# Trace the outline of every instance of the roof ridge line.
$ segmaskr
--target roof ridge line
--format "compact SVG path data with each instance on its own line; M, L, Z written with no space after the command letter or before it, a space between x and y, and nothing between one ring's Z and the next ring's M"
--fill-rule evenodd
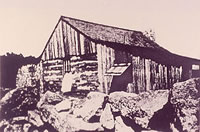
M115 26L112 26L104 24L97 23L88 21L75 18L71 17L69 17L61 15L61 18L65 18L74 20L79 21L81 21L87 23L94 24L106 27L109 27L122 30L130 31L140 33L142 33L142 31L133 30L119 27Z

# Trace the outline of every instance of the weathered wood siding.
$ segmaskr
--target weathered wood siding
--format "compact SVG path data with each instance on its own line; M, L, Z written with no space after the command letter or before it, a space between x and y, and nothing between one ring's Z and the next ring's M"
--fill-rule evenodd
M98 77L100 85L99 89L101 92L108 93L109 89L110 89L113 76L111 75L107 75L105 76L106 71L108 70L114 65L115 55L114 49L111 48L105 45L99 44L97 44L97 52L98 68Z
M95 54L96 52L96 44L87 38L77 30L72 27L68 24L66 22L60 21L57 25L50 37L44 50L42 56L42 60L64 59L68 59L72 56L77 56Z
M175 82L179 82L181 79L181 67L169 66L163 65L156 62L150 59L148 59L142 58L138 56L138 57L133 56L132 59L132 65L133 71L132 69L133 75L133 84L135 88L135 92L138 93L143 91L160 89L164 89L172 87L172 86Z
M132 71L131 69L132 74L131 78L133 78L132 80L132 84L128 83L127 82L128 91L134 91L135 93L139 93L143 91L151 90L164 89L170 88L175 82L179 82L181 80L182 68L183 67L169 66L165 65L157 63L157 62L151 59L144 58L140 56L134 56L133 54L127 53L125 51L109 47L109 46L102 44L97 44L97 49L98 71L98 76L100 84L100 88L99 88L102 92L109 93L113 77L113 75L107 75L106 72L108 70L116 63L130 63L130 57L131 59L131 63ZM126 91L126 89L123 90Z

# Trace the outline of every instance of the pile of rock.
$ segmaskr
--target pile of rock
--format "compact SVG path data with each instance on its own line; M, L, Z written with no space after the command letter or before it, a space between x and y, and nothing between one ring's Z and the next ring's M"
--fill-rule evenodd
M191 79L185 82L175 84L173 88L169 90L160 90L144 92L139 94L120 92L114 92L108 95L98 92L91 92L84 98L75 97L69 95L65 96L48 91L42 96L37 104L37 107L33 110L28 110L27 115L18 119L13 118L9 120L2 120L0 124L0 128L5 131L14 130L19 130L24 131L28 130L49 131L68 131L72 132L79 131L114 131L118 132L159 131L189 131L195 132L199 130L198 125L199 121L198 117L200 96L200 77L195 79ZM16 122L22 122L20 125Z
M42 70L39 65L31 64L27 64L29 65L25 65L18 69L18 71L16 79L16 86L17 88L26 87L31 87L36 86L36 83L39 82L39 81L42 77L41 78Z

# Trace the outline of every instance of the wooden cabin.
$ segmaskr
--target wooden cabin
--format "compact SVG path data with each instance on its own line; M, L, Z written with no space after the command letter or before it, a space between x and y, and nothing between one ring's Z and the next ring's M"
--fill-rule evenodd
M105 93L109 93L115 91L124 91L137 93L148 90L165 89L172 87L173 83L188 79L192 77L192 65L196 65L200 66L200 60L185 57L174 54L163 48L156 43L145 36L142 32L109 26L85 21L67 17L61 16L46 45L40 57L41 59L40 63L43 70L43 82L48 82L52 81L60 85L63 77L66 72L75 72L75 78L78 88L83 88L97 89Z

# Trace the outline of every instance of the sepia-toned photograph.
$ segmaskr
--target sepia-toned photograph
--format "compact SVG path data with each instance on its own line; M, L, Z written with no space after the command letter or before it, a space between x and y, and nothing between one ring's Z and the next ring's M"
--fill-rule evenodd
M16 1L4 0L0 0L0 132L200 132L200 15L199 0L188 1L186 0L170 0L166 1L156 0L151 1L143 0L72 0L58 0L60 1L46 0L39 1L33 0L20 0Z

